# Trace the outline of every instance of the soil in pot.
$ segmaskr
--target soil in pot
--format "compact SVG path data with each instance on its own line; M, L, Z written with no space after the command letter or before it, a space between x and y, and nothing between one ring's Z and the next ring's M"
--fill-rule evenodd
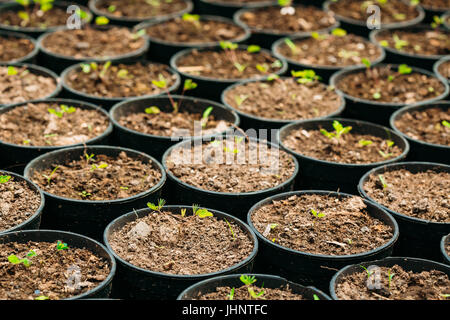
M53 77L34 72L26 67L25 65L10 66L2 65L0 68L0 104L13 104L48 97L57 89L58 85Z
M66 30L56 31L45 36L41 45L47 52L77 59L88 59L93 58L98 59L102 59L106 57L112 57L129 54L138 50L146 45L146 39L138 35L134 34L127 28L122 27L98 28L86 27L82 29Z
M120 97L133 97L147 95L158 95L166 91L152 83L153 80L157 81L164 79L168 88L172 87L175 83L177 78L174 74L169 72L168 67L162 64L151 64L153 63L144 64L140 62L131 64L111 64L111 62L100 63L82 64L80 68L76 68L68 73L65 78L66 84L72 89L82 93L99 97L113 98Z
M437 70L439 74L445 78L449 81L450 81L450 60L448 61L442 62L439 66Z
M450 194L450 174L445 172L438 172L429 170L413 173L405 169L385 171L382 175L370 175L364 184L363 189L369 197L378 203L393 211L407 216L429 221L443 223L450 223L450 216L448 195Z
M72 248L70 243L56 242L40 242L30 241L25 243L9 242L0 244L0 295L1 300L56 300L68 298L82 294L95 288L108 277L111 271L107 260L96 255L84 248ZM80 277L79 288L70 285L75 271ZM20 262L14 261L13 254Z
M197 15L185 15L185 16L172 19L155 24L153 24L145 29L148 36L155 39L167 42L179 44L195 44L212 43L222 41L230 41L244 37L246 33L243 28L229 22L218 20L203 18Z
M385 267L379 267L381 289L372 289L368 288L368 272L361 267L362 271L343 276L335 288L337 297L341 300L448 300L447 296L450 294L450 280L447 274L438 270L430 270L419 272L415 272L406 270L395 263L391 268Z
M293 130L284 138L282 142L286 148L308 157L325 161L350 164L366 164L380 162L395 158L401 155L403 150L396 145L390 140L384 139L370 134L352 133L352 126L343 127L338 120L333 122L334 132L330 132L325 129L321 128L310 130L301 129Z
M381 10L380 11L381 25L385 24L400 23L412 20L418 17L419 14L415 6L409 5L406 1L400 0L389 0L382 4L377 3ZM364 23L370 16L367 12L367 7L370 3L364 0L338 0L340 1L331 2L328 8L337 15L347 18L353 19Z
M315 118L327 116L338 111L342 104L342 97L331 88L316 80L285 78L278 78L271 81L255 81L243 83L232 87L224 96L224 101L229 105L239 111L246 114L261 118L275 120L294 120Z
M0 232L13 228L21 224L30 218L38 210L41 205L41 195L30 187L30 186L25 180L14 177L0 171Z
M200 144L192 144L190 148L180 150L174 149L166 158L165 166L173 175L185 183L203 190L225 193L243 193L254 192L276 187L291 178L295 171L295 166L293 158L285 152L276 148L269 148L266 144L236 136L234 140L230 138L222 140L217 140Z
M394 232L392 228L380 220L369 215L366 209L366 205L359 196L341 197L319 194L305 194L300 196L294 195L284 200L274 200L269 204L264 205L253 212L251 218L253 225L267 239L275 243L293 250L315 254L330 255L349 255L367 252L375 249L387 243L393 236Z
M12 34L8 35L5 33L0 34L0 62L8 62L18 60L32 53L35 48L35 44L29 39L22 37L17 37Z
M397 129L412 139L423 141L428 143L441 145L450 146L450 113L448 107L447 109L436 107L433 107L420 110L411 110L410 112L406 112L395 120L394 124Z
M288 7L270 6L268 7L262 7L243 12L239 17L239 20L252 29L260 31L265 31L282 34L291 34L305 32L310 32L329 28L336 24L336 20L333 14L312 6L296 6Z
M362 37L351 34L347 34L345 30L341 29L336 29L330 34L315 34L311 37L292 40L293 46L290 41L281 44L277 49L278 53L294 62L306 65L326 67L341 67L357 65L361 65L363 57L373 62L381 58L382 54L382 50Z
M68 159L63 163L56 163L44 170L37 170L33 172L32 179L42 190L51 194L66 198L91 201L112 200L128 198L146 191L150 189L157 184L161 179L161 172L153 167L151 162L144 163L127 155L123 150L117 157L109 156L102 154L98 154L86 153L78 159Z
M187 9L188 5L186 1L182 0L164 0L160 1L136 0L129 1L117 0L100 0L95 5L98 10L108 16L119 18L150 19L177 13Z
M359 71L348 73L339 79L335 87L352 97L379 103L410 104L435 98L443 94L446 88L437 78L424 74L415 71L406 65L400 65L396 70L388 65L376 66Z
M31 103L13 108L4 113L0 114L0 141L23 146L62 146L82 143L101 135L107 130L110 121L107 116L99 111L92 109L84 109L48 101L50 102L41 102Z
M450 2L447 0L420 0L420 5L427 9L438 10L448 10L450 7Z
M156 272L179 275L197 275L217 272L232 267L249 257L253 250L253 241L246 231L234 222L226 219L219 219L207 210L196 207L191 210L196 214L181 214L176 214L159 207L155 210L140 218L126 224L121 228L110 235L108 241L112 249L118 256L137 267Z
M442 56L450 54L450 37L446 31L439 29L430 29L406 30L399 29L395 30L387 30L377 33L375 40L382 46L397 50L400 52L414 55L431 56Z
M232 49L206 50L199 50L195 49L186 54L179 57L176 61L176 65L178 70L189 75L218 79L246 79L260 77L273 73L279 72L282 68L282 64L268 52L259 50L259 47L250 46L246 49L242 47L236 47Z

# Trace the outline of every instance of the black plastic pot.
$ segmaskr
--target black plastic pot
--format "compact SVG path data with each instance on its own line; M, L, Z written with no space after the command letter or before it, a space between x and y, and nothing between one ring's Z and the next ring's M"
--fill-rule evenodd
M270 49L273 43L281 38L298 36L302 36L304 37L308 36L313 32L327 32L339 26L339 22L338 21L330 27L316 30L309 32L305 31L303 32L287 33L274 30L263 29L253 28L244 23L241 18L244 13L249 12L253 12L259 8L245 8L236 12L233 17L235 23L243 27L248 27L251 31L251 36L248 42L257 44L265 48ZM299 5L294 5L297 10L301 10L304 7ZM279 7L279 5L277 4L268 7Z
M37 65L24 63L0 63L0 66L12 66L20 68L21 67L26 67L31 73L44 76L53 78L54 79L56 83L56 87L54 91L46 97L42 97L41 99L46 99L55 97L59 95L61 91L62 87L58 75L54 73L54 72L50 70ZM10 106L15 104L1 104L1 100L0 102L0 108L7 106Z
M171 42L153 37L147 36L153 49L148 51L148 58L153 61L159 61L165 63L170 63L170 58L181 50L192 48L200 48L215 47L219 45L219 42L204 42L198 43L176 42ZM200 15L200 21L217 21L229 23L230 25L235 23L230 19L218 16ZM151 26L159 24L163 24L167 22L167 19L162 21L149 21L141 23L133 28L136 30L146 29ZM229 40L235 43L241 43L246 41L250 36L250 32L248 28L244 26L239 26L245 33L244 35L236 39Z
M113 131L113 126L111 120L106 130L100 135L83 143L79 143L65 146L34 146L18 145L3 141L0 140L0 152L2 152L2 156L0 160L0 166L11 169L16 172L22 172L28 162L37 157L47 152L58 150L69 147L86 144L108 144L110 141L110 137ZM73 106L77 108L86 109L90 110L94 109L103 114L109 120L109 114L97 106L83 101L55 98L57 99L42 99L33 101L33 103L55 103L69 105ZM6 107L0 109L0 115L17 107L27 105L27 102Z
M443 110L450 111L450 101L438 101L433 103L428 103L426 102L405 107L397 111L391 116L390 125L394 131L403 136L410 143L410 150L407 160L435 162L439 163L450 164L450 146L434 144L412 138L399 130L395 125L395 121L402 117L406 113L410 113L416 111L420 111L436 107Z
M406 103L387 103L361 99L357 97L354 97L340 90L337 85L341 79L348 75L353 73L364 72L365 67L356 67L354 68L344 69L332 75L330 79L330 84L343 94L346 99L346 108L344 113L346 117L368 121L387 126L389 125L389 120L392 114L399 109L407 105ZM419 102L425 102L432 103L445 98L449 92L449 85L440 78L438 78L445 88L444 93L432 99L424 100ZM413 71L432 77L436 77L434 74L426 70L412 67ZM393 69L397 69L399 65L389 65ZM382 67L387 65L383 64L379 64L375 67Z
M0 29L2 30L19 32L30 36L36 38L45 33L63 29L67 29L67 25L58 26L47 28L31 28L15 26L7 25L0 22ZM23 6L14 1L7 2L9 3L0 4L0 12L5 11L19 11L23 10ZM81 26L88 24L92 19L92 14L87 7L79 6L81 10L87 13L87 18L81 21ZM59 1L55 1L53 4L54 7L62 8L65 12L68 7L74 4L73 2ZM67 13L67 17L69 20L71 13Z
M367 22L354 19L335 14L336 18L340 23L341 28L347 30L351 33L354 33L365 37L369 37L368 36L371 30L367 26ZM416 6L416 11L418 12L418 16L412 20L400 22L385 24L381 24L381 29L388 29L406 27L415 25L420 23L425 17L425 12L420 6ZM329 6L335 1L328 0L323 4L323 9L327 11L332 11ZM407 3L409 3L409 0L403 0ZM366 16L369 18L370 14Z
M187 79L193 79L194 82L198 84L198 87L190 92L191 95L218 101L220 101L220 97L223 90L225 90L228 86L238 82L241 82L248 79L219 79L193 75L179 71L177 64L178 59L190 53L194 49L186 49L179 52L172 57L170 61L171 67L180 73L183 82ZM285 60L278 59L282 62L282 67L274 74L281 75L287 71L287 64ZM211 48L205 48L197 50L211 50L213 51L222 50L220 47L213 47ZM253 80L265 80L268 75L263 75L259 77L249 78ZM265 49L261 49L261 51L273 56L271 52ZM247 49L247 46L240 45L239 48Z
M425 13L425 17L424 22L432 22L434 17L436 16L440 17L441 16L447 12L450 11L450 3L449 6L446 8L433 8L429 6L427 6L422 3L420 3L420 6L424 9Z
M386 207L376 202L375 200L368 196L363 187L370 175L378 175L383 173L400 169L405 169L413 173L421 172L431 170L438 172L450 173L450 166L437 163L421 162L403 162L401 163L391 164L375 168L365 174L361 179L358 186L359 193L365 198L375 203L380 207L392 214L398 223L400 230L400 237L395 249L395 254L401 256L408 256L424 258L428 258L437 261L441 260L441 254L439 249L439 245L441 238L449 233L450 229L450 223L443 223L433 222L409 216L393 211Z
M172 111L168 95L161 95L161 96L145 98L137 98L124 101L114 106L110 111L110 116L115 128L115 140L119 145L133 148L146 153L160 160L167 149L185 138L189 140L200 137L181 137L159 136L147 134L132 130L123 126L119 123L119 119L130 114L144 112L147 107L156 105L161 110L167 112ZM234 124L235 126L239 126L239 118L235 112L216 102L204 99L175 95L170 95L175 102L182 101L181 108L193 113L202 113L210 106L214 106L211 114L217 119L224 120ZM226 132L221 132L216 134L203 136L201 137L208 140L213 136L223 135ZM230 126L229 130L234 130Z
M278 276L263 274L249 274L249 276L254 276L258 281L254 284L266 288L277 289L288 285L293 293L302 295L304 299L310 300L314 300L314 294L321 300L332 300L329 296L316 288L312 287L306 287L296 283L294 283ZM215 292L216 288L225 286L230 287L240 287L244 284L240 280L240 274L230 275L220 276L204 280L193 285L186 289L178 296L177 300L191 300L195 299L199 296L208 293Z
M444 263L450 265L450 257L445 248L449 245L450 241L450 234L449 234L446 236L442 237L440 248L443 258Z
M295 195L301 196L311 194L328 195L339 197L348 197L353 196L348 194L329 191L323 191L312 190L308 191L297 191L280 194L270 197L259 202L252 207L248 213L247 222L256 235L260 244L260 249L255 267L271 273L279 275L298 283L317 286L320 290L327 290L329 282L336 271L349 264L356 263L373 259L380 259L388 256L392 253L393 247L399 235L398 226L393 217L388 213L379 207L369 201L362 199L367 207L367 212L372 216L382 221L393 228L394 235L388 242L381 246L370 251L362 253L349 255L334 255L314 254L295 250L282 246L267 239L259 233L253 224L251 217L254 212L263 206L269 204L274 200L283 200Z
M299 166L297 161L293 156L292 158L295 164L295 170L292 176L281 184L271 188L252 192L234 193L229 193L212 191L201 189L184 182L171 173L167 168L166 161L172 151L177 148L190 148L197 142L194 140L181 142L171 147L164 153L162 162L169 178L171 190L171 195L176 195L177 202L188 204L197 203L201 206L211 207L217 210L226 211L240 219L245 219L248 211L254 204L268 197L279 193L293 190L295 178L299 170ZM275 144L270 143L265 140L259 140L250 138L251 140L266 143L269 147L278 148Z
M274 42L272 46L272 51L275 56L279 59L283 59L287 61L290 70L298 70L311 69L315 71L317 75L318 75L322 78L321 81L328 82L330 78L335 72L353 67L362 67L363 64L345 67L337 66L311 65L303 64L299 62L289 58L282 55L279 51L280 46L284 44L284 37ZM381 52L380 57L373 61L372 60L372 64L380 63L384 60L386 55L384 48L376 44L379 48ZM294 41L306 39L310 37L309 35L305 36L301 36L291 37L290 39Z
M240 220L228 214L219 211L208 209L218 218L223 218L232 221L241 227L249 236L252 239L254 247L250 255L244 260L233 266L223 270L211 273L195 275L179 275L152 271L135 266L118 256L110 245L109 239L113 232L119 230L126 224L149 214L152 210L148 208L144 208L121 216L113 221L105 228L103 240L107 247L118 261L118 269L114 284L114 291L125 298L138 299L156 299L160 300L169 299L175 299L180 292L190 286L202 280L220 275L251 272L253 266L253 262L258 251L258 242L254 233L249 227ZM192 214L192 210L190 206L165 206L163 210L175 213L180 213L183 208L187 210L186 215Z
M118 156L120 152L124 151L129 156L145 163L152 163L154 168L160 170L162 175L161 180L153 187L139 194L127 198L112 200L97 201L72 199L44 192L46 200L46 206L42 221L43 226L53 229L75 232L91 237L98 240L102 239L104 229L108 223L125 212L129 212L137 208L145 207L147 202L154 202L159 198L161 190L166 180L166 175L161 164L151 157L143 153L129 149L106 146L82 146L59 150L47 153L31 161L26 167L24 173L25 177L31 179L35 172L43 170L56 163L63 163L69 160L84 157L84 153L104 154L111 156Z
M233 107L227 103L225 98L228 92L236 87L252 82L258 82L262 80L247 80L232 85L228 87L222 92L221 99L222 103L227 107L235 111L239 116L241 120L241 124L240 127L244 129L256 129L254 130L263 129L279 129L284 126L290 123L294 122L299 120L281 120L260 117L253 115L245 113ZM334 112L328 115L323 117L315 118L313 119L321 119L339 116L343 111L345 107L345 100L341 93L337 93L341 98L341 104L339 108ZM288 79L288 77L281 77L281 79Z
M94 240L79 234L61 231L49 230L29 230L23 231L12 232L0 235L0 243L7 243L11 242L26 243L30 241L39 242L56 242L59 240L69 244L67 245L72 248L76 248L85 249L102 258L108 261L110 272L107 278L96 287L82 294L65 299L67 300L90 299L95 299L108 298L111 290L112 281L116 271L116 262L114 258L105 246Z
M450 30L450 23L449 19L450 15L450 12L445 13L447 14L442 15L441 19L444 21L444 25L447 30Z
M38 53L38 48L35 39L25 34L19 33L18 32L6 31L0 30L0 37L22 39L26 39L33 43L34 48L30 53L25 56L8 61L0 61L0 63L33 63L35 60L35 58Z
M336 289L337 285L343 281L344 277L348 276L355 273L359 273L363 270L361 266L368 268L369 266L388 267L392 267L395 265L397 265L408 271L416 272L416 273L425 271L436 270L441 271L445 273L450 277L450 267L443 264L428 260L406 257L389 257L379 260L362 262L358 264L349 265L343 268L336 273L330 283L329 288L331 296L334 300L339 300L336 294Z
M394 48L384 47L386 54L386 59L391 63L402 64L406 64L417 67L425 69L432 71L434 63L446 55L427 55L413 54L401 51ZM372 43L379 45L379 43L377 40L377 36L384 33L393 33L397 31L418 32L427 30L432 31L434 29L427 25L417 25L415 26L398 28L386 30L375 30L371 32L369 36Z
M76 58L71 56L67 56L52 52L46 49L42 42L53 32L49 32L44 34L37 39L37 43L40 51L38 58L40 65L43 65L59 73L65 69L75 64L79 64L88 61L92 61L101 63L109 61L116 63L120 63L135 62L143 59L145 56L149 48L149 43L146 35L142 36L145 38L144 45L140 48L134 51L124 54L113 56L91 57L84 57ZM106 26L91 26L91 28L105 29L112 28L111 24Z
M253 8L271 5L278 3L274 0L262 0L258 2L248 3L242 3L224 0L198 0L198 6L196 6L196 10L203 14L209 14L222 16L230 18L239 10L243 8Z
M450 57L445 57L439 60L434 64L433 69L434 73L445 82L446 81L450 86L450 79L445 77L439 71L440 66L445 62L446 62L450 61Z
M137 97L103 97L85 93L80 91L76 90L70 86L66 80L68 75L73 71L82 67L78 64L71 66L64 70L61 75L61 83L64 91L64 95L72 98L90 102L100 106L107 110L109 110L112 106L125 100L136 98ZM176 77L174 84L167 90L172 93L177 90L180 84L180 76L173 70L170 67L166 66L166 71L172 75ZM149 98L158 96L164 94L164 91L159 94L149 95L140 96L139 98ZM142 65L153 64L160 64L147 61L141 61ZM134 62L128 62L124 64L134 64Z
M104 16L108 18L112 24L119 25L127 26L128 27L132 27L142 22L147 21L157 21L169 19L174 17L183 15L185 13L190 13L193 9L193 4L191 0L184 0L186 4L186 8L180 11L169 14L159 16L143 18L131 17L118 17L112 14L107 11L100 11L96 5L104 0L89 0L89 9L97 16Z
M39 189L37 185L28 179L27 179L22 176L15 173L6 171L0 170L0 175L7 175L11 176L16 180L21 181L25 181L28 187L40 195L40 205L38 209L25 221L11 228L4 230L0 230L0 235L5 233L18 231L25 230L30 230L39 229L40 225L42 212L44 208L45 204L45 200L43 192Z
M397 162L406 158L409 151L409 145L405 138L389 129L372 123L361 121L338 118L336 119L306 120L297 122L284 126L280 131L278 137L278 141L283 149L294 155L300 164L301 172L298 176L296 186L301 189L311 189L341 191L356 194L359 180L370 169L386 164ZM339 121L343 126L352 126L352 133L369 134L393 141L403 151L400 156L380 162L365 164L350 164L333 162L316 159L296 152L286 147L283 141L292 131L300 129L309 130L317 130L323 128L329 131L333 131L332 123L335 120Z

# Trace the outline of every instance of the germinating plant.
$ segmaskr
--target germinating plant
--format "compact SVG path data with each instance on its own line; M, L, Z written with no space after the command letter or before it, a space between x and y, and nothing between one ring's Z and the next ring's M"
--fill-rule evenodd
M303 84L309 83L315 81L317 81L321 79L321 77L317 75L316 74L314 70L302 70L300 71L291 71L291 75L295 78L296 78L298 83Z
M3 184L8 182L11 178L11 176L7 175L0 175L0 184Z
M47 180L47 185L50 185L52 178L52 177L55 173L58 170L59 166L56 166L52 171L50 174L51 175L47 175L43 174L43 178L44 176Z
M52 108L48 108L48 112L58 117L59 118L63 118L64 114L70 114L76 112L77 110L75 107L62 104L62 105L59 106L59 110Z
M148 202L147 205L149 208L160 213L161 213L161 210L164 206L166 202L164 199L159 199L157 204L156 205L152 203Z
M329 132L325 129L320 129L320 132L327 137L331 139L336 139L338 142L342 136L352 130L352 128L353 127L349 126L344 127L341 123L336 120L334 120L332 125L335 130L334 132Z
M201 208L197 204L193 204L192 208L193 210L193 214L199 217L199 218L212 217L213 215L213 213L209 212L207 209Z
M251 298L256 299L264 299L263 296L265 292L262 290L258 293L255 292L251 286L251 285L257 281L255 277L256 276L241 275L240 277L241 283L242 281L247 288L247 289Z

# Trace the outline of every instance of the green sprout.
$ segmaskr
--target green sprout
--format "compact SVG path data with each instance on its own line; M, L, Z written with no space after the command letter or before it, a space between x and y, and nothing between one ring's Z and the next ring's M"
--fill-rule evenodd
M263 64L257 64L256 67L257 70L263 73L267 73L269 69L269 65L265 63Z
M361 61L366 67L368 69L372 68L371 67L371 63L370 60L366 58L362 58Z
M37 297L33 300L47 300L51 299L47 296L42 295Z
M90 73L93 69L95 72L98 68L98 64L96 62L92 62L88 64L83 63L79 65L81 66L83 72L86 73Z
M313 32L312 31L311 36L312 38L316 40L323 40L329 37L329 35L325 33Z
M393 276L395 275L395 273L391 273L391 271L389 268L388 273L388 288L390 289Z
M15 2L25 7L29 6L30 4L30 0L15 0Z
M339 140L341 136L351 131L352 129L352 127L350 126L344 127L341 123L336 120L334 120L333 123L333 127L335 130L335 132L329 132L323 128L319 130L322 134L331 139L335 138L335 139Z
M102 78L104 78L108 69L109 69L112 63L111 61L107 61L103 66L101 72L99 73L99 77Z
M234 286L230 291L231 292L227 295L228 299L229 300L233 300L234 298L235 290Z
M92 172L98 169L103 169L108 167L108 164L104 163L101 164L97 166L96 164L92 164L90 170Z
M412 68L405 64L400 64L398 68L398 72L401 74L410 74L412 72Z
M68 250L69 248L67 244L68 243L64 243L59 240L58 239L56 246L57 250L60 251L64 250Z
M116 11L117 7L115 5L111 5L108 7L108 11L112 13Z
M291 51L293 55L295 55L299 54L301 50L297 47L291 39L287 38L285 38L284 41L287 46L288 46Z
M244 72L247 66L248 65L242 64L241 64L238 62L234 62L234 65L237 70L241 73Z
M14 66L8 66L7 69L7 75L10 76L17 75L18 73L17 67L16 69Z
M30 17L28 13L24 11L18 11L17 15L18 15L19 18L25 21L29 21L30 19Z
M379 92L375 92L372 97L377 100L379 100L381 97L381 93Z
M405 40L401 40L397 34L394 34L393 37L394 43L394 47L398 50L402 50L403 48L409 44L409 42Z
M135 40L136 40L146 35L146 30L144 29L142 29L132 34L132 39Z
M209 117L213 109L213 107L211 106L209 107L204 111L202 116L201 123L202 128L205 128L207 124L208 120Z
M228 41L220 41L219 46L224 50L236 50L238 48L238 44Z
M251 53L255 53L260 51L261 49L261 47L257 45L249 45L247 48L247 52Z
M58 118L62 118L66 112L67 113L70 114L76 112L77 109L73 106L63 105L64 104L60 105L60 111L57 110L53 108L48 108L48 112L58 117Z
M383 189L387 189L388 187L388 186L383 176L384 175L379 174L381 175L378 175L378 177L383 187Z
M365 267L362 265L359 266L364 269L366 271L368 279L369 278L374 274L374 270L373 272L369 272L369 270Z
M347 31L341 28L336 28L331 31L331 34L335 36L342 37L347 35Z
M284 7L286 7L291 6L292 2L292 0L278 0L278 2L279 6Z
M443 18L441 18L438 16L433 16L433 22L431 23L431 27L435 29L437 28L445 22Z
M43 174L44 177L47 178L47 185L50 185L52 177L55 173L56 171L59 167L60 166L56 166L48 176Z
M200 206L196 204L195 203L192 207L194 215L198 216L200 218L211 217L214 215L206 209L198 207Z
M249 97L246 95L236 95L235 98L235 102L236 102L238 106L242 105L242 103Z
M117 73L117 76L122 79L126 79L129 78L129 74L128 70L124 69L120 69Z
M149 202L148 201L147 206L151 209L155 211L161 212L161 210L165 204L167 202L163 199L158 199L158 201L157 205L154 204Z
M389 42L385 40L382 40L378 43L383 47L388 47L389 46Z
M360 146L367 146L372 144L374 142L370 140L366 140L362 139L360 140L358 141L360 142L358 142Z
M315 294L313 294L313 299L316 300L320 300L318 296Z
M320 213L313 209L310 210L310 211L313 215L314 217L319 218L325 217L325 214L324 213Z
M304 84L319 80L321 79L320 76L316 75L315 71L313 70L308 70L296 71L292 70L291 73L294 78L297 78L297 82L301 84Z
M382 154L383 158L388 158L394 155L392 154L394 153L389 152L390 148L394 145L394 142L391 140L386 140L386 143L388 151L386 152L384 152L381 150L378 151L381 156Z
M186 208L182 208L184 209L181 209L181 216L184 217L186 216L186 210L187 212Z
M224 219L226 222L231 232L233 240L236 240L236 238L233 230L231 225L225 217Z
M196 84L198 83L193 82L192 79L187 79L184 81L183 92L190 90L196 89L198 85Z
M91 193L84 191L83 191L79 193L80 196L84 198L86 198L92 195L91 194Z
M15 255L11 255L9 256L8 257L8 261L13 264L23 264L26 268L30 267L32 263L28 258L20 259Z
M193 24L193 26L197 29L201 29L201 25L199 21L200 20L200 16L196 14L194 14L184 13L182 16L182 20Z
M442 125L448 128L450 128L450 123L448 121L444 120L440 123L442 123Z
M269 75L268 76L266 80L268 81L271 81L279 79L279 75L275 74L271 74Z
M11 176L7 175L0 175L0 184L7 183L11 178Z
M160 113L160 109L156 106L153 106L146 108L145 111L146 114L158 114Z
M95 20L95 24L100 26L102 25L106 25L110 23L108 22L110 22L108 18L104 16L97 16Z
M90 161L91 160L95 157L95 154L90 154L90 155L86 153L84 154L87 162L88 164Z
M262 290L258 293L255 292L250 286L257 281L255 277L256 276L241 275L240 277L240 281L242 282L247 286L248 290L249 293L252 298L257 299L261 298L264 293L265 293L264 290Z

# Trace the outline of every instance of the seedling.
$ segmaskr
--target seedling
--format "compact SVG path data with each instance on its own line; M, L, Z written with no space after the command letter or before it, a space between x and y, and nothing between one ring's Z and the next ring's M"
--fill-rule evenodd
M359 56L359 52L355 51L348 51L344 49L342 49L338 52L338 56L342 58L347 59L354 57L358 57Z
M171 95L168 89L168 85L166 80L164 76L160 73L158 76L158 80L152 80L152 84L161 89L164 89L166 93L173 108L173 112L176 113L178 112L179 108L177 103L173 100Z
M152 106L145 109L145 111L146 114L158 114L160 113L160 109L159 108L155 106Z
M92 164L90 170L92 172L93 172L98 169L104 169L108 167L108 164L104 163L101 164L97 166L96 164Z
M380 92L376 92L373 94L373 98L377 100L381 99L381 93Z
M285 38L284 41L287 46L288 46L291 51L293 55L296 55L300 53L301 49L298 48L291 39L287 38Z
M192 24L197 30L201 29L201 26L199 20L200 20L200 16L196 14L194 14L184 13L182 17L182 21L183 20Z
M388 186L383 176L384 175L379 174L381 175L378 175L378 177L383 187L383 189L387 189L388 187Z
M247 52L252 53L256 53L260 51L261 49L261 47L257 45L249 45L247 48Z
M333 123L333 127L335 130L335 132L329 132L323 128L319 130L322 134L331 139L335 138L333 139L339 140L341 136L351 131L352 129L352 127L350 126L344 127L341 123L336 120L334 120Z
M252 298L257 299L261 298L264 293L265 293L264 290L262 290L258 293L255 292L250 286L257 281L255 277L256 276L241 275L240 277L240 281L244 283L247 288L249 293Z
M398 72L401 74L410 74L412 72L412 68L405 64L400 64L398 68Z
M184 208L182 209L181 210L181 216L184 217L186 216L186 211L188 211Z
M52 177L55 173L56 171L59 167L60 166L56 166L48 176L43 174L44 177L47 178L47 185L50 185Z
M368 280L370 277L371 276L375 273L373 272L375 271L371 272L365 267L361 265L359 266L364 269L366 272Z
M90 155L86 153L84 154L87 162L88 164L91 160L92 159L96 156L94 154L90 154Z
M129 74L128 70L124 69L120 69L117 73L117 76L122 79L126 79L129 78Z
M69 248L67 244L68 243L64 243L59 240L58 239L56 246L57 250L60 251L64 250L68 250Z
M11 255L9 256L8 257L8 261L13 264L22 264L27 268L31 266L32 262L27 258L20 259L15 255Z
M233 240L236 240L236 238L233 230L231 225L225 217L224 219L228 226L231 232Z
M391 271L389 268L388 273L388 288L390 289L393 276L395 275L395 273L391 273Z
M278 4L282 7L287 7L292 5L292 0L278 0Z
M214 216L213 215L213 214L206 209L202 208L199 208L199 205L195 204L192 207L194 215L195 215L201 218L210 217Z
M244 72L247 66L248 65L240 64L235 53L235 50L238 49L238 45L229 41L222 41L220 42L220 46L227 54L227 56L230 61L236 69L240 72ZM251 53L252 52L256 52L260 50L261 49L257 46L253 46L251 45L247 47L247 51Z
M0 175L0 184L3 184L8 182L11 178L11 176L7 175Z
M108 11L112 13L116 11L116 6L115 5L111 5L108 7Z
M362 139L358 142L360 146L367 146L372 144L373 142L370 140L366 140Z
M378 151L381 156L382 154L383 158L388 158L394 155L392 154L394 153L389 152L390 148L394 145L394 142L390 140L386 140L387 150L386 152L385 152L381 150Z
M398 35L396 34L394 34L392 39L394 40L394 47L398 50L402 50L403 48L404 47L408 45L409 43L408 41L400 39Z
M238 106L242 105L242 103L249 97L246 95L236 95L235 98L235 102L236 102Z
M90 62L92 63L86 64L83 63L79 65L81 66L83 72L86 73L90 73L92 71L96 71L98 68L98 64L94 62Z
M42 295L37 297L33 300L47 300L51 299L47 296Z
M269 69L270 68L268 64L264 63L265 64L257 64L256 66L257 70L263 73L267 73Z
M231 292L227 295L228 299L229 300L233 300L234 298L235 290L234 286L230 291Z
M104 16L97 16L95 20L95 24L100 26L102 25L106 25L110 23L108 22L110 22L108 18Z
M211 106L209 107L204 111L202 116L201 123L202 128L205 128L207 124L208 120L209 117L213 109L213 107Z
M318 296L315 294L313 294L313 299L316 300L320 300Z
M342 37L347 35L347 31L341 28L336 28L332 30L331 34L335 36Z
M182 96L184 96L185 92L191 90L193 90L197 88L198 84L192 81L192 79L186 79L184 82L183 89L181 95ZM183 100L180 100L179 106L178 104L174 104L176 105L176 108L174 108L174 113L179 112L178 111L181 107ZM175 112L176 109L177 111Z
M325 214L324 213L320 213L313 209L310 210L310 211L313 215L314 217L319 218L325 217Z
M439 17L440 16L433 16L433 22L431 23L431 27L435 29L439 27L444 24L444 19Z
M325 33L313 32L312 31L311 36L312 38L316 40L323 40L328 38L329 36L329 35Z
M372 68L371 67L371 63L370 60L366 58L362 58L361 61L366 67L368 69Z
M449 122L445 120L444 120L440 123L442 123L442 125L448 128L450 128L450 122Z
M79 193L80 196L84 198L86 198L92 195L91 194L91 193L84 191L83 191Z
M313 70L304 70L300 71L291 71L292 76L295 78L297 78L297 82L301 84L304 84L319 80L321 79L320 76L316 75L315 71Z
M110 62L112 61L107 61L103 66L101 72L100 71L99 76L102 80L105 76L107 71L110 67L112 63Z
M121 186L120 189L123 190L128 190L129 188L125 186Z
M67 113L70 114L76 112L77 109L75 107L71 106L70 107L66 105L60 105L59 110L57 110L53 108L48 108L48 112L58 117L58 118L62 118L66 112Z
M159 199L157 205L154 204L149 202L148 201L147 206L151 209L160 213L161 213L161 209L162 209L166 202L164 199Z
M144 29L140 29L142 30L139 30L131 35L132 39L135 40L136 40L146 35L146 30Z
M18 73L17 67L16 69L14 66L8 66L7 68L7 72L8 76L10 76L17 75Z

